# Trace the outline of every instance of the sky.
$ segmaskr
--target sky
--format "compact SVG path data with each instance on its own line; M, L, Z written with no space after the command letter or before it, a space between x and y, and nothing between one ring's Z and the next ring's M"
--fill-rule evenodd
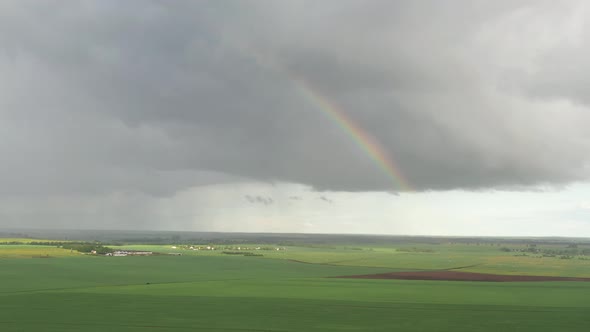
M550 236L590 236L590 75L590 4L584 1L363 1L356 0L296 1L253 0L175 1L45 1L0 1L0 228L49 228L388 234L417 235Z

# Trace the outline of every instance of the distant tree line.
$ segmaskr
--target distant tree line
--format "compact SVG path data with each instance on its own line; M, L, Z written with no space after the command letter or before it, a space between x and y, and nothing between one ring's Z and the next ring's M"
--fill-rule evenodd
M529 245L525 248L514 248L504 247L500 248L501 251L506 252L513 252L526 253L539 254L545 257L558 257L566 259L567 258L573 258L573 256L590 256L590 248L585 248L581 249L574 245L569 245L564 249L555 249L539 248L534 245Z

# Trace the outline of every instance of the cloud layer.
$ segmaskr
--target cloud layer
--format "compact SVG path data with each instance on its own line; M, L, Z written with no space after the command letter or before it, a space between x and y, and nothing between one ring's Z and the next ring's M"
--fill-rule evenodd
M143 1L81 1L77 3L9 1L0 4L0 156L0 195L105 194L116 192L140 192L159 196L206 184L247 180L301 183L325 191L399 191L350 137L298 90L297 78L305 79L317 92L335 104L381 144L415 190L433 190L523 187L544 184L556 185L587 180L590 172L590 122L588 81L590 28L584 18L590 13L585 2L513 1L503 3L476 1L437 2L339 1L328 2L224 1L177 2Z

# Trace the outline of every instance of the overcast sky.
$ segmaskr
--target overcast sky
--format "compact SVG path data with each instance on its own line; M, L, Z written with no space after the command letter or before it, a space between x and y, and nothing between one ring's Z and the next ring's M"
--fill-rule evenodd
M590 5L585 1L277 1L273 0L207 1L17 1L0 1L0 227L151 229L219 231L370 233L448 235L550 235L590 236ZM397 187L358 142L301 89L302 82L338 109L380 146L410 187Z

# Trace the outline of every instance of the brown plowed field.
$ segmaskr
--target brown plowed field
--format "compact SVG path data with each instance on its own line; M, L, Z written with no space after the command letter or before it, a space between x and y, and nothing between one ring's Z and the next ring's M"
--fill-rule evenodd
M568 277L540 276L514 275L502 275L478 273L453 271L442 270L444 271L427 271L405 272L397 272L366 275L340 276L335 278L349 278L372 279L391 279L414 280L434 280L457 281L476 281L499 282L521 282L544 281L590 281L590 278Z

